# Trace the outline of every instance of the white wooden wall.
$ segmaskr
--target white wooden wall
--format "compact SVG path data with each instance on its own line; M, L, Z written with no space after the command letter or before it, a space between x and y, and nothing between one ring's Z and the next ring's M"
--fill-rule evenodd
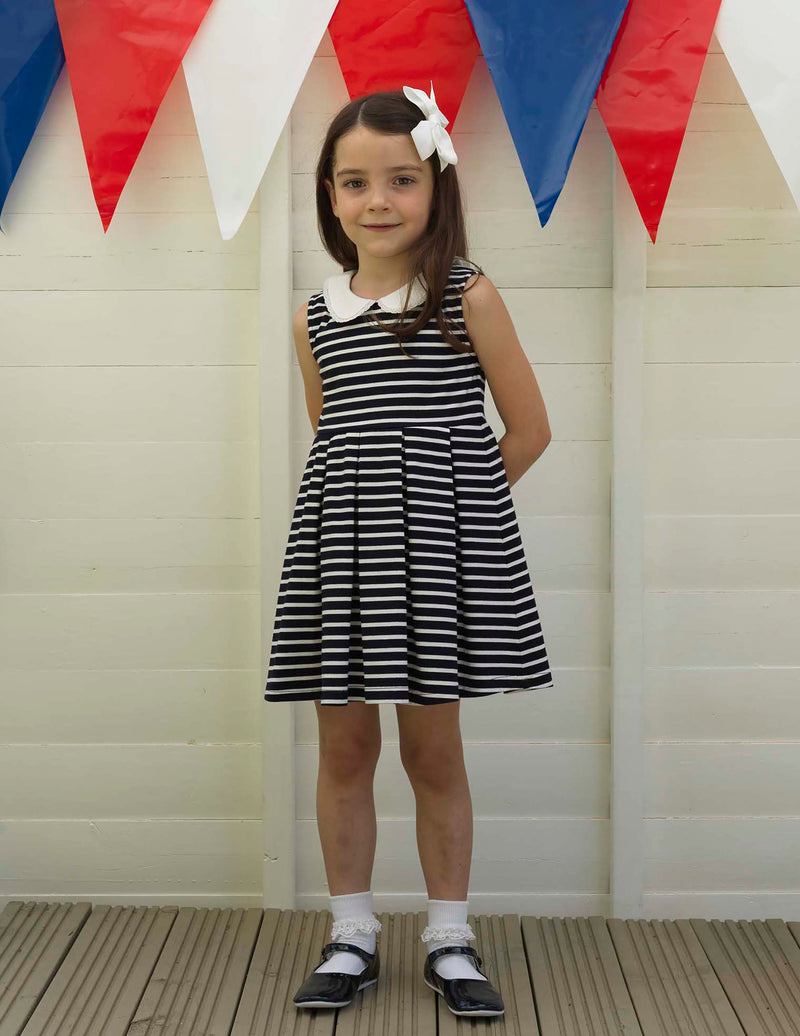
M0 892L4 897L89 898L96 902L261 904L261 736L259 590L258 212L249 213L233 241L221 240L182 74L173 82L105 237L91 192L67 75L63 72L5 206L0 247L0 484L2 691L0 702Z
M800 214L715 39L656 245L647 248L646 352L645 621L647 671L644 692L644 825L646 905L653 916L800 917L800 498Z
M467 203L472 254L500 289L543 389L553 431L551 446L513 490L557 687L520 696L492 696L462 704L462 725L475 817L470 909L562 915L609 911L612 855L641 853L645 916L797 916L800 783L798 665L800 486L797 319L800 314L800 217L715 40L656 244L643 247L643 554L642 821L622 828L629 843L611 845L612 447L612 383L616 169L606 130L592 108L563 194L546 229L541 229L484 62L480 58L452 132ZM313 436L286 327L266 347L257 322L266 269L257 202L233 241L220 238L183 80L176 77L105 238L94 208L67 79L63 74L10 195L0 238L0 452L3 675L0 702L0 895L106 902L262 903L262 728L270 735L295 709L296 907L325 907L328 895L314 812L318 741L314 705L264 705L262 628L275 605L262 591L259 513L285 534L289 518L263 509L263 412L274 400L263 367L273 348L278 370L290 355L292 494L296 491ZM294 277L292 305L297 307L336 268L321 249L315 222L312 169L326 121L348 98L327 33L295 103L290 126ZM416 848L413 795L400 765L394 706L383 706L384 747L375 782L379 827L373 887L377 909L419 910L426 896ZM636 752L629 745L616 771L631 774ZM487 391L487 414L499 437L503 429ZM268 814L283 789L263 788Z

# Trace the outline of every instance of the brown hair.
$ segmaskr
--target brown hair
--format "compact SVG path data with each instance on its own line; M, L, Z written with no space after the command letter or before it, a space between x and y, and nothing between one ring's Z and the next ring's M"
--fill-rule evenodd
M402 344L409 340L435 316L438 327L446 341L459 351L472 352L472 346L462 341L447 326L442 307L443 296L454 261L462 258L479 273L484 273L477 264L468 259L463 204L455 166L451 164L441 171L438 155L435 149L428 159L433 173L433 190L429 220L425 232L411 250L410 279L402 310L395 324L386 324L370 313L377 326L397 337L401 351L408 355ZM357 97L340 109L329 125L316 167L316 200L318 227L325 249L346 271L359 269L357 248L346 235L333 212L325 180L334 182L333 164L336 141L358 124L385 135L409 133L424 116L419 107L409 100L401 90L375 92ZM419 317L406 324L406 312L412 285L421 273L428 289Z

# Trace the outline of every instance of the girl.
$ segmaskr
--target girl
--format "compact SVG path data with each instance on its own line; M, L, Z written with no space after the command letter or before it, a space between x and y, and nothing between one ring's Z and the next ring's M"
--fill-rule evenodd
M317 815L334 921L323 959L294 995L297 1007L341 1007L379 976L376 934L382 926L372 909L370 885L376 840L373 778L382 743L378 703L396 704L401 758L417 799L417 842L429 898L424 979L457 1015L499 1015L505 1009L468 940L477 938L468 923L467 891L472 849L472 810L459 724L460 700L551 687L553 682L510 489L551 441L542 396L501 297L489 279L469 264L455 153L431 87L431 96L411 87L361 96L341 108L328 129L316 170L317 215L324 247L345 272L330 276L294 317L294 339L315 436L300 485L283 565L265 693L267 702L314 700L319 724ZM485 379L507 430L498 443L484 416Z

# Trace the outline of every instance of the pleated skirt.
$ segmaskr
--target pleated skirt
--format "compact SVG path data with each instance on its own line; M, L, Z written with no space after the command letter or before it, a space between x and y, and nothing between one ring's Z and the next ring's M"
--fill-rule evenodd
M276 702L314 700L330 705L346 705L349 701L425 705L554 686L544 637L516 515L497 440L486 420L465 424L400 424L327 430L315 436L301 480L283 559L264 698Z

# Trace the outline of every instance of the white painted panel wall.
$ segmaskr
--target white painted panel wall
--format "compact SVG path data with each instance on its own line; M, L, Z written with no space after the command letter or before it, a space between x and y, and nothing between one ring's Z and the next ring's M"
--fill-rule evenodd
M2 644L0 767L0 895L123 901L261 904L261 826L258 427L258 212L255 204L233 241L220 236L182 73L170 88L106 236L94 206L66 71L37 130L4 209L5 235L0 236L0 637Z
M797 402L800 397L800 215L723 54L714 38L656 245L649 244L646 331L646 517L645 860L645 899L651 916L800 917L800 885L797 862L800 845L800 570L800 422Z
M485 63L480 56L457 119L449 126L458 155L472 255L501 291L543 391L554 436L548 450L512 489L557 687L518 696L495 695L461 704L461 723L475 815L475 833L469 898L471 910L579 914L603 911L608 894L609 740L609 377L611 298L611 154L607 133L593 107L565 191L546 229L541 227ZM314 167L329 119L349 99L330 40L326 33L295 103L292 118L295 276L295 307L320 288L324 277L340 270L321 248L314 209ZM372 888L377 909L411 910L424 908L426 893L416 847L413 793L400 762L395 706L380 706L384 745L376 777L378 840ZM313 702L298 702L297 708L297 904L308 909L326 907L328 893L315 816L318 729ZM314 436L303 399L302 375L294 361L294 484L298 484ZM499 438L504 430L487 388L487 416Z

